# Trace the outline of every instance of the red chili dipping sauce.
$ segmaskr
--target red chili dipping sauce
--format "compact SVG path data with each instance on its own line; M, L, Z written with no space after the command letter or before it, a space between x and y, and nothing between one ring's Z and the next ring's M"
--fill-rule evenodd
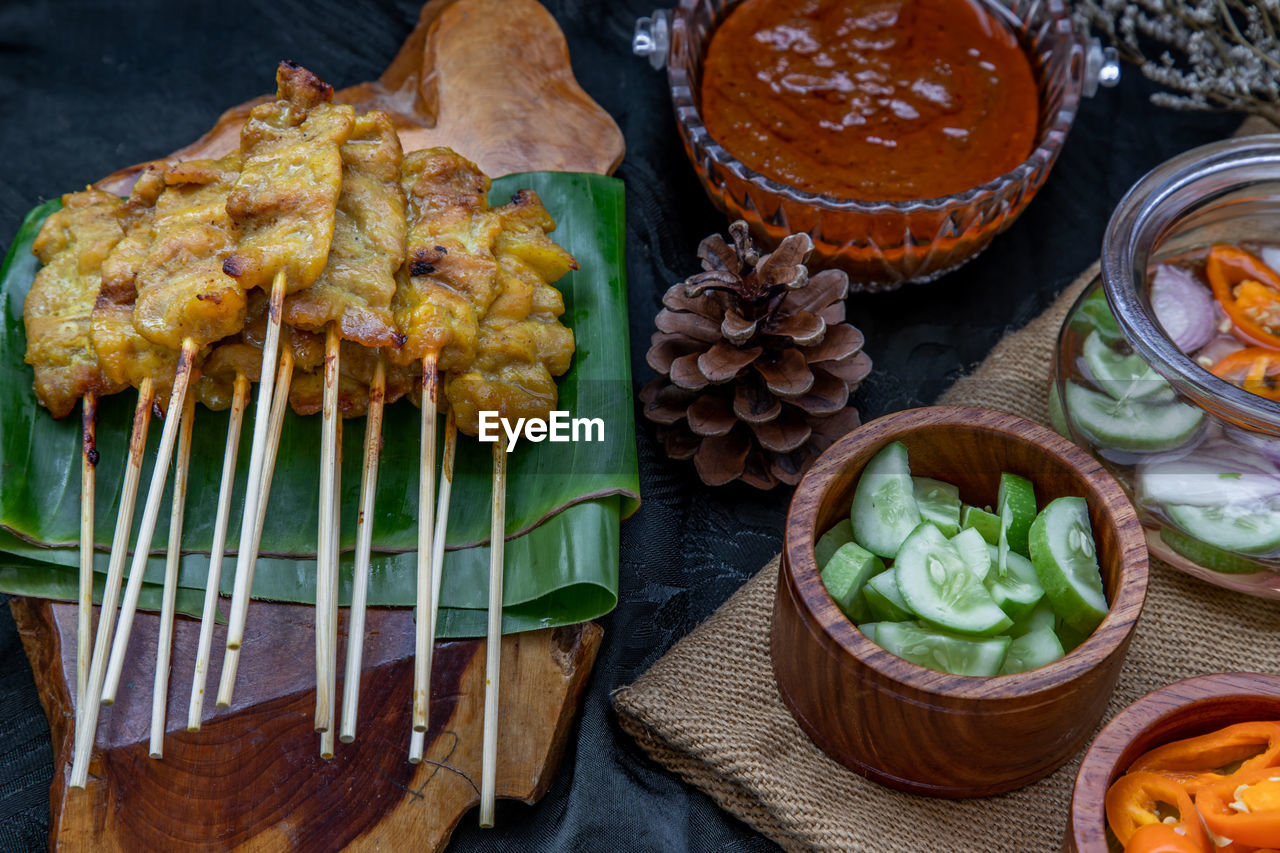
M1008 172L1028 157L1035 143L1039 109L1036 83L1028 58L1013 34L974 0L747 0L732 10L713 34L704 63L701 96L702 117L711 136L747 167L775 180L811 192L867 201L929 199L964 191Z

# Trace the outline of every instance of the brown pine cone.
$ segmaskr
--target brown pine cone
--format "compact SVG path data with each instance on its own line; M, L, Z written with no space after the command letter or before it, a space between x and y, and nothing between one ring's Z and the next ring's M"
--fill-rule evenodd
M716 486L738 479L765 490L782 482L793 486L823 450L861 422L848 398L870 371L871 361L861 350L865 338L858 329L844 322L848 277L840 270L825 270L810 277L804 263L814 245L806 234L789 235L772 254L761 256L753 246L745 221L730 225L731 246L718 233L703 240L698 251L704 271L667 290L647 355L648 364L660 374L641 391L645 417L658 424L658 436L670 458L693 459L701 480Z

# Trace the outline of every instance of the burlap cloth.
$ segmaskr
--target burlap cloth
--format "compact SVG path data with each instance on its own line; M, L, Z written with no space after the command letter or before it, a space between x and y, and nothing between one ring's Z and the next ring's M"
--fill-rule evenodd
M975 800L951 801L909 796L866 780L827 757L802 732L782 702L772 675L768 645L779 561L776 557L695 631L678 643L635 683L616 692L613 700L621 724L651 757L715 799L719 805L789 850L995 853L999 851L1054 851L1061 842L1080 754L1044 780L1007 795ZM1280 665L1280 605L1221 590L1153 560L1146 604L1106 718L1149 691L1185 677L1221 671L1277 672ZM958 381L938 402L998 408L1046 424L1046 395L1057 334L1069 306L1096 272L1096 266L1069 287L1047 311L1023 329L1005 337L973 374Z

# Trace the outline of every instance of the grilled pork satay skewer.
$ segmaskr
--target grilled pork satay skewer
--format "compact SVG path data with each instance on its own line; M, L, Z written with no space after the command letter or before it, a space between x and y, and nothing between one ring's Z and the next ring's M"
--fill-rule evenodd
M567 372L573 351L573 333L558 321L564 309L562 297L550 284L578 265L575 260L546 236L555 224L533 191L521 191L496 212L503 224L494 245L499 289L480 323L476 357L469 369L450 378L445 391L461 430L476 435L480 411L494 410L504 419L546 417L556 404L558 392L553 378ZM505 526L506 451L499 440L494 447L488 631L486 645L486 696L483 725L480 826L492 827L495 808Z
M427 617L427 635L433 638L436 633L449 515L457 445L457 424L451 409L446 416L445 438L436 510L436 523L430 562L430 604ZM412 734L409 757L410 764L422 762L425 743L425 733L414 730ZM426 669L431 672L434 642L427 646Z
M82 398L81 477L80 545L77 609L77 701L83 701L87 687L92 637L93 578L95 551L94 535L95 521L96 466L98 455L96 444L96 426L98 406L98 394L89 390Z
M316 570L315 645L317 683L316 698L315 729L330 736L335 725L334 716L336 685L336 674L330 665L336 640L336 605L338 578L338 561L337 538L339 494L339 447L338 378L341 340L336 326L330 324L326 333L320 470L319 515ZM328 743L328 757L332 757L332 744ZM322 756L325 756L325 745L322 737Z
M501 225L488 207L489 180L477 167L447 148L415 151L404 159L403 184L409 204L406 266L401 270L394 304L399 325L406 338L395 357L420 361L422 374L417 607L415 643L415 673L412 700L412 729L425 732L428 720L431 644L435 641L429 625L437 604L432 600L431 563L435 526L433 517L436 429L441 373L465 369L474 357L477 323L496 293L495 266L491 248Z
M266 441L263 457L262 476L258 484L258 506L265 510L271 489L275 462L285 414L294 395L295 366L304 371L317 369L322 363L323 355L320 342L312 335L283 325L279 329L281 340L278 365L272 382L273 394L265 427ZM262 363L261 353L272 327L267 319L268 299L261 292L249 295L251 321L246 324L244 335L246 343L257 350L257 363ZM218 704L222 707L229 707L241 648L226 648L218 692ZM265 511L259 511L256 517L251 540L241 542L241 554L247 548L251 556L248 566L250 577L254 571L265 524ZM310 414L320 411L318 402Z
M502 604L504 564L507 449L500 440L493 444L493 459L489 588L486 645L486 673L482 749L481 796L479 826L486 828L493 827L496 793L496 777L498 726L499 679L501 656L502 622Z
M176 367L176 353L153 344L138 334L132 323L133 304L136 297L136 271L151 241L154 204L164 187L162 171L155 169L144 172L134 187L131 199L118 210L124 235L103 261L100 291L91 315L90 338L104 376L122 386L135 386L139 392L130 439L129 450L89 674L79 711L70 784L74 787L85 787L115 623L115 611L119 600L146 437L158 386L165 392Z
M344 340L341 345L341 373L339 377L337 408L343 419L367 415L364 469L367 473L376 470L381 411L408 393L416 380L404 367L384 361L381 349L368 348L357 342ZM357 546L353 596L352 624L364 615L355 602L367 593L367 566L371 549L372 504L375 482L366 476L362 479L361 504L366 507L358 524L358 539L365 544ZM296 414L306 417L323 410L325 385L323 371L308 366L296 372L289 402ZM353 731L355 722L352 704L358 702L358 677L355 683L348 681L344 688L342 729ZM360 656L362 647L363 631L348 625L348 655ZM346 666L348 673L353 666L359 674L359 660L349 657ZM361 572L359 565L365 564L363 592L361 588Z
M94 545L94 523L97 403L100 396L118 392L124 387L103 376L90 337L91 314L100 290L102 261L123 236L119 215L123 200L100 191L88 190L63 196L62 209L49 216L33 244L33 251L42 263L24 302L24 326L28 339L26 361L34 367L36 396L55 418L66 417L79 397L82 403L80 563L77 630L77 703L84 706L91 652Z
M202 365L202 375L191 392L209 409L215 411L230 409L228 427L201 619L188 713L188 731L199 731L201 724L223 563L230 518L231 501L244 416L248 402L251 383L258 381L262 358L261 346L253 346L252 326L265 324L265 301L260 292L250 293L245 327L240 337L220 344L214 348Z
M340 740L345 743L352 743L355 737L362 667L362 659L371 557L374 506L381 441L381 429L385 396L385 366L380 358L370 390L363 457L361 487L357 518L357 534L352 595L347 632L348 636L342 704Z
M153 691L152 712L149 745L149 758L162 758L171 652L179 566L181 559L181 542L194 415L195 397L188 395L184 402L176 460L166 561Z
M335 576L328 604L328 623L333 626L334 636L326 649L328 656L323 663L328 673L336 673L336 628L338 617L338 597L337 580ZM339 544L338 539L340 508L340 501L334 500L331 506L332 515L327 530L330 552L336 565ZM335 465L333 477L333 486L336 494L340 491L341 463L342 420L338 419L335 424ZM329 726L321 732L320 754L322 759L329 760L333 758L335 750L335 734L336 724L331 721ZM330 685L331 697L336 689L336 683Z
M224 262L223 269L245 288L271 286L267 332L263 349L263 365L237 566L218 705L230 705L240 645L243 641L256 552L244 545L250 543L265 507L259 503L265 451L269 439L265 414L274 394L274 374L279 344L281 316L285 294L311 287L324 268L333 234L335 209L341 185L342 165L339 149L351 132L353 109L331 104L332 88L309 72L293 63L281 63L277 71L278 100L254 107L240 137L244 168L227 201L227 212L245 233L235 251Z
M335 726L336 700L336 674L327 662L336 659L333 647L337 641L336 620L327 617L337 599L339 551L326 543L335 539L330 528L338 516L335 460L339 417L338 388L344 339L370 347L383 347L397 343L399 338L389 306L395 289L395 273L403 261L405 237L404 197L399 182L402 154L398 136L386 114L375 111L355 117L348 140L341 145L342 178L328 260L315 285L286 299L283 320L297 328L326 334L317 565L317 729L323 731ZM350 683L350 690L358 690L359 678Z
M243 419L249 396L251 380L246 370L236 368L231 371L233 376L228 428L210 556L188 715L188 731L198 731L201 725L203 704L224 555ZM205 362L202 383L215 371L215 359L228 357L230 347L247 350L252 364L247 369L260 368L261 353L242 343L234 343L214 350ZM202 401L211 408L209 394L201 394Z
M209 344L239 332L245 321L246 296L238 283L221 271L222 263L236 244L239 232L226 213L226 201L239 172L239 153L234 153L219 161L195 160L173 165L163 172L164 189L155 202L148 244L132 273L137 295L131 316L137 332L153 344L180 351L167 410L173 415L165 421L145 504L128 581L122 602L103 693L103 703L112 704L118 691L137 606L182 415L189 410L185 404L188 388L196 372L196 355Z

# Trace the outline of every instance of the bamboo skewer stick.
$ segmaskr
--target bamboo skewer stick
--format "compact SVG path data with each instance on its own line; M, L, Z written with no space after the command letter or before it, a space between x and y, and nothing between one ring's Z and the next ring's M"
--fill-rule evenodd
M491 527L488 627L486 643L486 682L483 727L480 817L480 826L487 829L494 825L496 786L499 687L502 632L502 598L504 565L506 477L507 451L500 440L493 444L492 522Z
M374 506L381 444L381 433L385 395L385 366L381 358L377 361L370 391L363 456L360 502L357 517L357 538L354 565L352 598L349 614L340 734L340 740L346 744L354 741L357 722L371 554Z
M91 652L92 634L94 549L95 477L98 454L96 444L97 396L91 392L82 397L82 441L81 450L82 472L81 495L80 562L77 623L77 697L83 698L86 694Z
M457 427L453 412L449 411L446 421L445 441L437 503L434 538L431 556L431 601L428 610L429 617L428 634L432 639L427 648L426 666L428 673L428 724L429 718L430 681L444 560L457 444ZM411 737L409 761L415 764L422 762L425 746L425 733L414 730Z
M322 429L319 492L319 517L317 546L315 619L316 693L315 728L320 732L328 732L334 725L332 710L336 676L329 665L332 655L330 645L336 633L330 619L336 597L337 561L334 532L336 525L337 480L336 475L338 450L337 445L339 360L340 356L340 337L338 327L332 323L327 327L322 412Z
M430 647L435 638L428 632L431 607L430 583L431 575L430 559L434 524L436 429L439 386L436 354L432 354L422 360L422 380L420 451L420 471L416 600L415 619L415 658L412 703L412 730L419 732L426 732L430 669Z
M337 726L334 717L336 710L337 634L339 590L338 577L339 539L341 500L334 499L332 522L330 526L330 548L334 558L332 584L333 593L329 603L329 624L331 631L328 644L329 654L326 671L331 681L327 712L331 722L329 728L321 733L321 757L326 760L332 759L335 751L335 735ZM341 477L343 420L339 418L336 424L336 435L337 457L335 461L334 487L335 495L340 495Z
M195 396L187 395L181 416L182 420L176 458L162 603L154 680L149 750L149 757L158 759L163 757L163 743L165 728L174 615L181 553L181 546L194 416Z
M127 584L122 602L101 701L108 705L114 702L122 672L137 605L142 586L168 473L187 396L187 390L197 349L194 340L188 338L183 341L160 443L158 448Z
M109 564L90 669L85 692L77 696L78 711L70 787L84 788L87 783L89 762L95 737L105 670L115 624L114 615L117 605L132 526L133 513L141 471L142 460L154 397L154 382L149 376L141 384L130 437L129 455L122 487Z
M189 731L198 731L201 725L203 702L207 680L224 554L242 425L251 383L245 374L238 372L235 379L214 529L194 674L193 678L187 726Z
M411 736L409 758L409 762L413 764L421 763L424 755L426 732L411 731Z
M250 541L242 538L238 556L244 554L247 548L251 555L248 565L248 571L251 576L254 570L265 522L265 513L271 488L275 463L284 417L287 407L294 363L292 351L287 347L281 351L279 365L273 381L274 395L271 401L263 459L265 470L259 484L256 519L252 521ZM230 707L241 648L238 644L234 649L228 645L225 652L216 705L223 708Z
M253 534L261 511L261 485L268 468L264 464L270 417L264 417L273 401L275 378L272 368L276 364L279 351L281 320L286 281L285 270L280 270L274 277L269 305L267 327L263 347L261 378L257 403L248 479L227 637L227 654L224 658L223 672L217 702L218 706L229 707L233 691L238 657L229 653L239 649L243 640L257 551Z

